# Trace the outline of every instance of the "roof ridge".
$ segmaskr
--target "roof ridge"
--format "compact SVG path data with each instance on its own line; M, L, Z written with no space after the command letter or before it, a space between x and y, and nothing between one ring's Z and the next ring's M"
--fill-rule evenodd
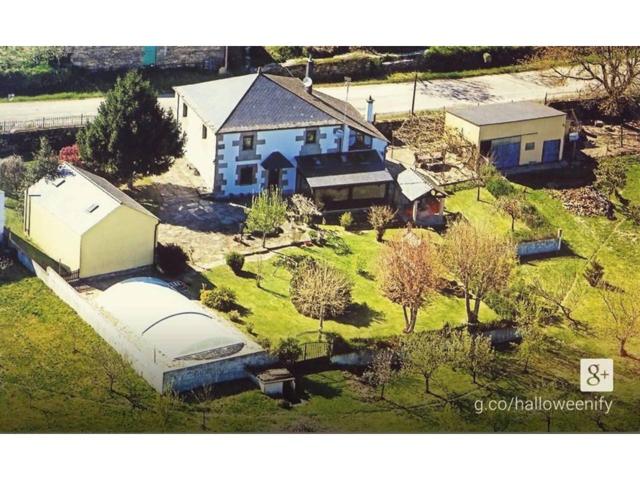
M234 107L232 108L228 114L220 124L220 125L215 131L216 134L222 129L232 115L237 109L238 107L247 95L247 94L251 89L256 82L259 77L263 75L259 69L252 82L248 86L240 98L236 103Z
M285 89L296 96L304 101L308 104L317 109L319 108L297 92L292 90L288 89L271 78L269 78L277 75L269 75L271 76L263 75L273 83L280 87ZM325 105L335 111L337 111L337 109L331 105L325 100L316 95L314 96L311 92L310 95L322 102ZM291 78L298 81L302 83L298 78L294 77L287 77L281 76L288 80ZM341 121L344 120L334 115L330 115L337 120ZM342 114L344 116L349 116L344 113L338 111L338 114ZM341 102L346 103L339 99L332 97L336 100ZM349 118L353 120L350 116ZM316 92L319 93L323 92Z
M125 196L139 208L147 214L157 219L158 217L152 213L141 204L105 179L93 173L71 164L66 161L63 165L67 166L92 184L115 201L120 205L126 205L125 201L115 195L103 186L96 182L92 177L96 177L110 184L115 189Z
M81 168L65 162L64 164L80 175L88 181L93 185L101 190L110 197L114 200L121 205L123 204L122 200L116 198L113 194L97 183L91 178L91 175L96 175Z

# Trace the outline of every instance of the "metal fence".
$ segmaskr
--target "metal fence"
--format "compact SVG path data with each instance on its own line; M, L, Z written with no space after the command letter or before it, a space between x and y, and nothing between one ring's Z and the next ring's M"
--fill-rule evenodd
M29 120L8 120L0 121L0 133L11 133L29 131L34 131L64 128L73 128L82 127L94 119L97 115L78 115L76 116L65 116L45 117Z
M316 342L310 342L302 344L302 352L296 361L300 362L317 359L330 357L332 350L332 343L325 341L318 341Z

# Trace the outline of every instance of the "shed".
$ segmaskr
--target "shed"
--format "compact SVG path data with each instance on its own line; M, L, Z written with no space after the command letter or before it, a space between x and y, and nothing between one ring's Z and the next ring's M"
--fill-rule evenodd
M24 230L43 252L59 263L62 269L73 273L75 277L85 278L148 266L154 263L157 228L160 220L141 205L104 179L76 166L65 164L59 168L58 177L51 179L44 178L28 188L25 198Z
M464 137L479 148L480 153L492 159L497 168L504 171L528 165L543 164L547 166L557 166L562 158L566 128L566 113L542 104L528 101L452 107L446 111L445 125L460 130Z
M437 182L425 172L412 169L405 169L398 174L396 178L399 194L396 199L399 206L399 213L406 221L412 221L418 225L437 225L443 223L444 219L443 214L446 194L443 189L439 187Z

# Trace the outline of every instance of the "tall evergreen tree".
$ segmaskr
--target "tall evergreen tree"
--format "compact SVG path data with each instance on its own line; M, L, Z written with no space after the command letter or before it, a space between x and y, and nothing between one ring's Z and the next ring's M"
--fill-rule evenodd
M118 78L113 89L108 92L104 102L100 105L96 119L79 132L77 140L83 164L89 169L114 181L125 182L131 187L136 177L164 173L169 169L175 158L184 155L185 135L170 110L166 111L158 104L156 94L148 81L144 80L139 72L130 72L123 78Z

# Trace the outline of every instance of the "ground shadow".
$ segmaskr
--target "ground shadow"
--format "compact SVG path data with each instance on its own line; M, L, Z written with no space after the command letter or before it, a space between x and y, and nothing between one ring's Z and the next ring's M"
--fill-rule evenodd
M339 318L334 320L336 323L351 325L359 328L368 327L374 322L380 322L384 321L385 317L384 313L373 309L365 302L359 303L352 304L344 315Z
M473 80L456 79L455 81L419 81L419 91L420 96L436 96L453 100L462 101L472 103L483 103L495 99L494 95L490 93L486 84Z
M319 396L328 399L338 398L342 393L341 389L334 386L329 383L329 378L321 374L317 374L325 378L322 383L306 377L301 378L296 383L296 395L302 400L307 400L312 396Z

